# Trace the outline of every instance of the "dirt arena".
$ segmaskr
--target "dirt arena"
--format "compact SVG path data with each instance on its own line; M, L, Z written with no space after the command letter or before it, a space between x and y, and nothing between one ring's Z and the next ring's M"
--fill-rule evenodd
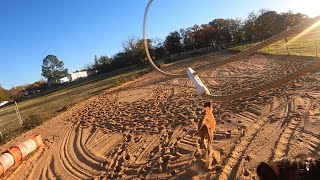
M311 155L320 155L320 58L255 54L245 59L212 69L199 75L214 95L233 98L233 100L214 102L214 112L217 122L217 129L214 139L214 149L221 153L221 161L210 171L204 170L205 162L200 153L198 142L199 137L195 135L198 126L197 122L202 118L203 102L207 101L197 96L192 84L187 78L176 79L164 76L154 71L136 80L105 92L81 103L71 108L66 112L37 128L14 139L1 147L3 151L39 132L43 137L46 144L31 155L18 166L12 167L2 178L7 179L125 179L257 179L255 169L259 162L279 159L286 156L292 156L302 153L307 153ZM222 52L189 59L168 65L165 69L172 72L183 72L188 66L195 68L222 61L226 57L231 56L231 52Z

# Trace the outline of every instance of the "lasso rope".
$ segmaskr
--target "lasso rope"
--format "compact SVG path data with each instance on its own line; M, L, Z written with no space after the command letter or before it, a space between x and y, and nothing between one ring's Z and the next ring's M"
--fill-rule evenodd
M150 55L148 48L148 42L146 36L146 26L147 16L149 8L153 1L154 0L150 0L147 5L145 11L144 15L143 28L143 33L144 43L145 49L147 56L149 62L153 67L154 68L161 73L165 75L176 77L185 77L188 75L186 74L175 74L167 72L164 71L157 67L154 63Z
M320 16L308 20L283 32L268 39L263 41L260 43L243 51L224 60L217 64L211 65L207 65L206 67L198 69L194 74L196 75L207 70L211 68L216 68L227 64L236 61L240 60L256 52L261 49L270 45L280 40L296 34L302 33L305 29L320 21ZM155 65L150 55L148 48L148 42L146 36L146 27L147 15L151 4L152 4L153 0L149 0L145 10L144 16L143 27L143 33L144 43L145 49L149 63L153 66L154 69L165 75L178 78L183 77L187 77L187 73L185 74L175 74L168 72L162 70ZM214 96L204 92L201 96L207 99L210 99L218 101L224 101L233 99L237 98L241 93L241 95L252 94L250 89L248 91L226 96ZM299 77L304 74L305 73L300 73L294 74L293 72L294 77ZM267 86L266 86L262 86L259 90L268 90ZM279 80L279 82L284 83L288 81L283 81ZM293 79L295 78L285 77L288 79ZM268 87L272 88L274 86L268 86ZM311 68L304 68L308 70ZM299 74L300 76L296 76Z

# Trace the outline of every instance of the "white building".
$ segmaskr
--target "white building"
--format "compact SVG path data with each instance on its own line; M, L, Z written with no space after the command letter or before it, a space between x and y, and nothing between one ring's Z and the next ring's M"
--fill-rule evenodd
M71 80L67 77L63 77L65 78L61 78L59 81L60 84L62 84L70 81Z
M80 78L86 78L88 75L87 71L82 71L78 72L72 73L67 76L70 80L71 81L73 81Z
M69 75L65 77L60 79L60 84L73 81L80 78L84 78L88 77L88 72L86 71L79 71L81 72L76 72L69 74L67 74Z

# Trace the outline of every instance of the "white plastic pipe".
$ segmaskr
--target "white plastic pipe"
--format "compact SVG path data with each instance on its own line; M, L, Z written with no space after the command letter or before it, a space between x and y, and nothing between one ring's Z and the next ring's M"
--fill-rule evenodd
M13 156L9 153L4 153L0 155L0 164L2 165L3 169L3 173L7 171L10 167L14 165L14 160Z
M201 96L204 94L210 94L209 90L208 89L202 82L198 76L193 73L195 72L192 68L188 67L187 70L186 70L189 77L196 89L198 95Z
M22 156L22 158L26 157L29 154L35 150L36 150L37 146L35 141L31 139L28 139L28 140L24 142L17 145L21 152Z

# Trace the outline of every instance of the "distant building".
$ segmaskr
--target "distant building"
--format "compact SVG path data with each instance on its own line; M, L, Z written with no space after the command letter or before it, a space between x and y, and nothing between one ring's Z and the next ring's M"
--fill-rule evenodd
M65 77L60 79L59 82L60 84L73 81L81 78L85 78L88 77L88 72L86 71L79 71L81 72L76 72L69 74Z
M73 81L80 78L86 78L88 75L87 71L79 71L81 72L76 72L72 73L67 76L70 80L71 81Z
M60 84L62 84L70 81L71 80L67 77L63 77L65 78L61 78L59 81Z

